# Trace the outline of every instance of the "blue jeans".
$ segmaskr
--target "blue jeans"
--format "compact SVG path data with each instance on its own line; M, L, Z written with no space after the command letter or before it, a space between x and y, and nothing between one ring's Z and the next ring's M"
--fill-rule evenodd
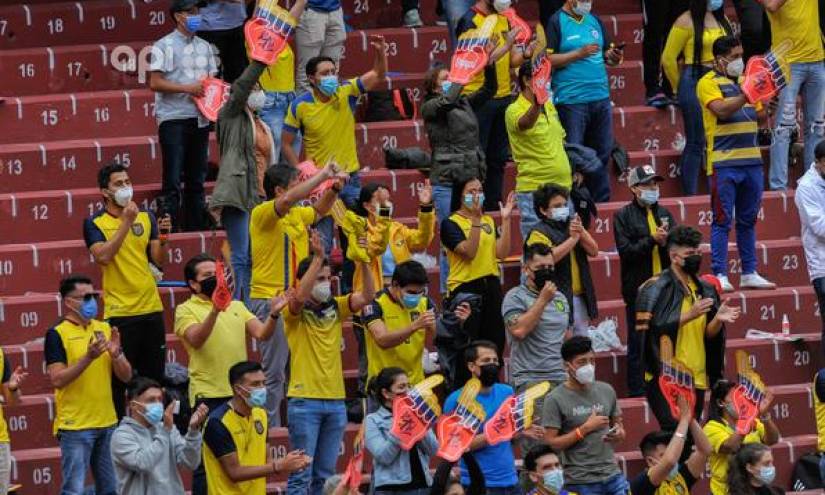
M517 193L516 197L517 201L517 205L520 213L520 229L523 241L526 241L527 237L532 229L539 223L539 218L535 212L532 192L526 193Z
M344 186L339 196L348 208L352 208L358 200L361 189L361 179L360 172L353 172ZM333 245L334 226L334 222L331 216L327 216L318 221L317 228L322 236L327 256L329 254Z
M703 66L697 71L695 77L692 67L688 66L682 71L677 92L678 100L683 117L686 143L680 161L680 167L683 191L685 195L696 195L698 191L698 183L700 170L706 154L706 142L704 131L702 109L696 94L696 86L700 78L710 70Z
M433 185L433 199L439 230L440 231L441 222L446 219L451 215L451 207L452 187L444 185ZM443 246L439 251L439 264L440 270L439 274L440 282L440 293L447 293L447 280L449 273L449 266Z
M230 259L234 276L235 288L233 294L234 299L242 301L249 307L249 289L251 281L251 267L249 226L250 216L249 212L228 206L221 209L221 222L225 229L231 252Z
M583 145L594 149L603 165L601 171L585 175L585 182L595 202L605 202L610 200L609 157L614 145L614 140L612 126L612 107L609 98L597 101L579 104L558 104L557 108L560 120L567 134L566 138L567 142Z
M442 5L448 25L451 47L451 51L455 49L456 41L456 30L458 22L463 15L468 12L475 2L472 0L442 0Z
M772 144L770 150L770 162L769 185L772 190L785 190L788 184L788 151L791 133L796 126L796 100L798 94L802 94L804 117L804 167L808 167L814 160L814 147L825 135L825 122L822 117L825 110L825 69L822 62L812 62L810 63L790 63L791 79L787 86L780 92L778 103L778 114Z
M95 495L116 495L117 482L110 451L111 436L116 427L112 427L72 431L60 430L58 436L61 453L61 468L62 476L61 495L80 495L86 493L85 483L87 473L90 467L95 485Z
M272 92L266 91L266 102L260 113L260 117L267 125L272 133L274 144L274 153L280 162L282 128L285 117L290 105L296 97L295 92ZM301 133L294 133L293 149L298 155L301 148Z
M326 400L295 398L289 398L288 405L289 440L291 448L303 450L312 460L311 467L289 475L287 493L320 495L326 479L335 474L337 460L347 421L346 409L344 400Z
M763 166L755 165L746 167L723 167L714 169L714 175L710 176L711 203L713 212L713 220L711 228L711 253L713 274L727 275L728 269L728 235L731 228L731 222L735 213L736 240L742 265L742 274L753 274L756 270L755 235L755 225L762 198L764 178Z
M162 155L162 187L160 208L171 216L174 225L188 231L205 229L205 200L204 183L206 178L208 163L209 127L198 127L198 119L167 120L161 123L158 130L159 139Z
M630 493L630 487L624 475L620 473L602 482L583 484L568 484L564 486L565 490L581 495L625 495Z

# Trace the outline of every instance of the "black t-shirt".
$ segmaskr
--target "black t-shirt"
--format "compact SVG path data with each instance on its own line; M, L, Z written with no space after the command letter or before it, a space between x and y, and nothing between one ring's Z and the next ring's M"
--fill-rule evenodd
M697 480L691 473L686 464L680 464L679 469L679 474L671 481L666 480L659 486L654 486L651 481L646 470L631 481L631 493L634 495L667 495L683 493L690 493L691 487L695 484ZM661 493L657 493L661 489Z

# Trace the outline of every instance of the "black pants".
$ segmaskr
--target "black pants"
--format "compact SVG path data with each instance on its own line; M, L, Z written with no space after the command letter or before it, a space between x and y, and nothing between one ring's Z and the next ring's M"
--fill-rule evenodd
M202 459L199 465L193 472L192 485L192 495L207 495L208 493L205 470ZM201 404L206 404L210 412L222 405L233 397L223 397L221 398L196 398L194 402L193 411Z
M489 99L476 113L479 127L480 144L486 156L486 177L483 185L485 197L484 211L497 211L499 207L499 202L503 201L502 195L505 164L510 154L508 136L505 123L505 112L511 101L511 97L506 97Z
M642 333L635 330L635 302L631 304L626 303L626 317L628 333L627 344L628 348L627 353L628 364L627 365L627 372L628 392L630 397L639 397L644 396L645 392L643 377L643 372L641 368Z
M198 119L167 120L161 123L158 132L162 155L162 187L160 205L161 212L170 214L174 225L187 231L206 230L206 213L204 183L206 178L208 165L209 127L198 127ZM179 215L183 206L183 218Z
M741 32L740 36L743 47L743 59L746 64L750 56L762 54L770 49L771 39L770 23L763 6L756 0L733 0L734 5L738 19L741 25Z
M661 90L671 97L675 94L675 88L671 88L667 79L662 77L661 64L661 55L669 32L676 18L689 8L689 0L642 0L643 16L643 47L644 82L646 89L646 97L651 97Z
M670 412L670 408L662 393L658 383L658 377L655 377L652 381L648 383L646 392L648 405L656 418L661 430L671 432L675 431L678 425L678 420L674 419ZM695 390L696 400L694 411L694 418L701 424L702 413L704 405L705 390ZM692 436L688 432L680 461L685 461L691 452L693 443Z
M166 353L165 329L162 311L142 315L123 317L113 317L108 320L111 326L118 329L121 339L121 346L125 356L132 366L133 376L144 376L163 383L165 371ZM113 376L112 386L115 409L119 419L125 415L125 392L126 384Z
M562 8L565 3L565 0L538 0L539 8L539 20L543 28L547 31L547 25L550 19L555 12Z
M233 29L210 31L199 31L197 35L216 46L221 63L221 78L226 82L231 83L235 81L247 67L248 63L243 25Z
M823 354L825 354L825 276L817 279L812 282L818 300L820 316L822 323L822 338Z
M474 312L464 324L465 331L471 337L471 341L476 340L487 340L495 343L498 348L500 363L503 363L503 354L505 342L504 322L501 312L502 301L501 282L497 276L489 276L462 284L450 292L451 296L460 293L470 293L482 296L480 313ZM471 376L466 365L461 358L456 368L455 384L463 384ZM448 308L449 304L445 302L444 306Z

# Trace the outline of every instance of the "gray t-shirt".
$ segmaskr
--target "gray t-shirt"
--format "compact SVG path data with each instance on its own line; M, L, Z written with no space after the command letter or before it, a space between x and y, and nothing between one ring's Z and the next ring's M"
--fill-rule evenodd
M622 414L614 390L608 383L596 381L589 387L581 391L572 390L565 385L561 385L552 390L544 401L542 418L544 427L558 429L559 436L566 434L583 425L596 407L597 414L614 418ZM620 472L614 457L613 445L602 440L607 432L606 428L591 433L568 449L562 452L561 457L566 483L573 484L595 483L604 481Z
M547 380L555 382L564 381L567 377L560 351L569 322L570 306L566 298L561 292L557 292L553 300L546 304L540 320L535 329L523 339L517 339L509 333L509 326L535 304L538 294L523 284L508 290L502 305L502 313L508 332L508 338L510 345L510 364L511 376L514 386L518 387L524 383Z
M207 5L199 9L199 13L202 17L202 24L199 31L212 31L233 29L243 25L246 19L246 7L245 3L241 1L223 0L210 0Z

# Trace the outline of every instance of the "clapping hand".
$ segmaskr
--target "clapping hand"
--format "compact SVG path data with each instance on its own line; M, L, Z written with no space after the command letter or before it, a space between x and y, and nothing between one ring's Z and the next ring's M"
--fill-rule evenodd
M458 305L454 311L455 315L461 323L465 322L471 315L472 311L470 304L466 302L463 302Z
M14 391L18 390L23 381L25 380L28 374L21 366L17 366L12 373L8 381L8 388Z
M202 426L208 417L209 409L205 404L201 403L192 413L189 423L189 431L195 431L200 430Z
M717 319L722 322L728 324L734 323L739 317L741 312L741 308L728 306L728 301L724 300L717 311L716 316Z
M270 304L270 315L278 315L289 303L292 298L294 298L294 288L290 288L286 290L286 291L276 295L271 299Z
M511 191L508 195L505 203L503 204L499 202L500 213L502 221L509 220L513 211L515 207L515 192Z
M295 450L290 452L282 458L274 461L274 465L275 471L279 474L290 474L294 472L303 470L312 462L312 458L306 455L303 450Z
M319 231L315 229L311 229L310 234L310 249L311 253L315 256L324 257L324 248Z
M418 194L419 204L424 205L432 205L432 187L429 179L426 179L422 187L418 188Z
M117 357L122 353L121 346L121 340L118 328L113 326L111 330L111 335L109 340L106 344L106 348L112 358Z

